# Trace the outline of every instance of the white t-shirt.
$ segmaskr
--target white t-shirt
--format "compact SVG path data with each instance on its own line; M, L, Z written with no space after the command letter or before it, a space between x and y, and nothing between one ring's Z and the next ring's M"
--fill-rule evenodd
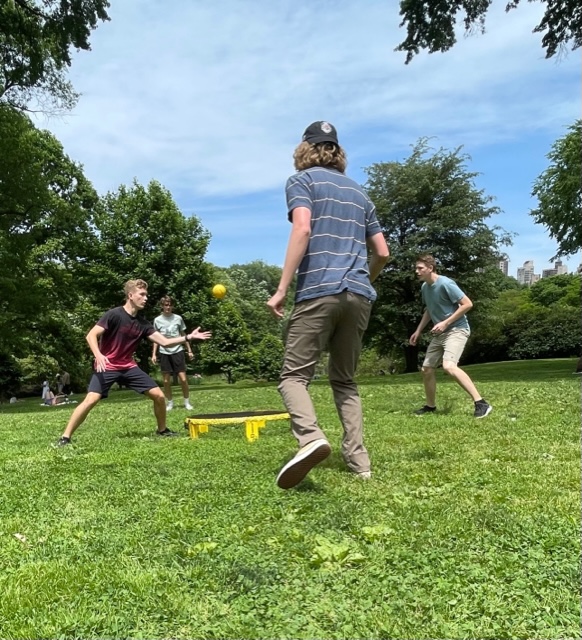
M174 338L186 333L186 326L183 319L180 315L171 313L173 314L167 315L162 314L155 318L154 323L154 328L167 338ZM168 347L159 346L159 352L168 355L178 353L184 350L183 344L180 344Z

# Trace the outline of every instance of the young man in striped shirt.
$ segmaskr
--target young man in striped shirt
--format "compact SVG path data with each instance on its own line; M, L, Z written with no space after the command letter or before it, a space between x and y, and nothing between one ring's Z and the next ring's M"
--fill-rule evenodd
M371 477L370 460L363 442L363 423L361 402L354 376L376 292L371 285L388 261L389 251L376 216L374 205L360 186L345 175L346 155L339 143L336 130L329 122L319 121L308 126L294 154L296 173L287 181L286 192L288 215L292 228L281 278L277 291L267 304L276 316L282 317L288 288L297 272L295 305L289 323L285 354L279 389L291 418L292 430L300 448L294 458L282 468L277 478L278 487L287 489L297 485L313 467L329 455L332 449L318 424L308 389L322 352L329 350L329 378L336 406L343 428L342 454L349 469L363 479ZM368 263L368 249L372 255Z

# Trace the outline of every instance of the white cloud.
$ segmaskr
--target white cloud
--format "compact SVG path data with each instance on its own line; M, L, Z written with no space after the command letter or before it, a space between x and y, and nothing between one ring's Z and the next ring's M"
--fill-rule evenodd
M539 34L531 34L543 7L528 2L506 15L501 5L493 7L487 21L488 34L464 38L447 54L421 55L405 67L403 54L392 51L404 37L396 3L385 0L354 1L224 0L204 4L185 1L125 0L111 4L111 22L101 26L92 37L93 51L76 55L70 78L83 95L73 114L46 123L63 143L68 154L83 163L87 175L102 193L137 177L140 182L158 179L173 192L180 192L180 204L198 212L215 238L234 229L250 234L270 220L274 190L280 190L292 168L291 153L305 126L315 119L328 119L336 124L353 168L406 155L409 144L422 135L436 135L439 145L472 148L515 139L539 130L563 133L562 127L579 114L579 102L571 88L579 73L578 61L568 58L559 63L544 60ZM284 203L281 195L276 237L271 244L283 252L287 228L284 223ZM249 204L237 208L235 199L255 194L255 212ZM213 199L219 211L210 211Z

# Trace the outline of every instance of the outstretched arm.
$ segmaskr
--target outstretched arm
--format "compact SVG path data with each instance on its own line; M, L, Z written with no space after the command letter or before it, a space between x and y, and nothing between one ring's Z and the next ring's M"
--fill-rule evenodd
M189 334L180 336L173 338L167 338L157 331L148 336L148 339L155 344L166 347L174 346L180 344L184 344L190 340L196 339L201 340L206 340L211 338L212 336L211 332L207 331L201 331L199 326Z

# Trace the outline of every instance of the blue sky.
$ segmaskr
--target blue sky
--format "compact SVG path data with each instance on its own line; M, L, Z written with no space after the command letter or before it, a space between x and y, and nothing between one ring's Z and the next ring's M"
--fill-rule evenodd
M495 2L486 22L487 34L462 37L456 47L444 54L421 54L406 67L403 54L393 50L403 38L396 0L316 0L218 0L208 3L179 0L113 0L109 21L92 35L92 51L77 53L69 76L82 97L72 113L37 123L54 132L72 158L84 164L86 174L101 194L137 179L144 184L155 178L167 187L185 214L196 214L213 236L206 259L221 266L258 260L282 265L290 228L286 218L284 183L293 170L292 154L306 125L315 120L330 120L336 127L349 159L348 174L362 183L366 180L363 168L373 163L404 159L420 136L434 137L432 146L450 148L461 145L471 158L469 169L482 173L476 181L504 212L490 221L517 235L509 249L511 276L526 259L534 259L537 273L548 266L557 246L527 213L536 203L530 196L533 181L547 166L546 156L552 143L580 116L580 54L576 52L545 60L540 35L530 33L541 17L542 5L528 2L506 15L503 1ZM581 262L577 255L567 261L571 271Z

